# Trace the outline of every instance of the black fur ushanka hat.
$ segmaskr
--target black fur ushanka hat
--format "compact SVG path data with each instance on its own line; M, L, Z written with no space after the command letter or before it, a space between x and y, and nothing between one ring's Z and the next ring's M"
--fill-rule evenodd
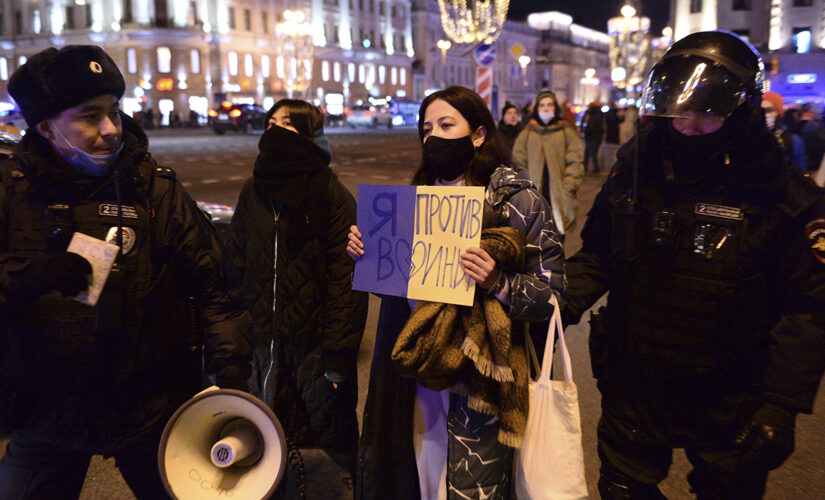
M40 52L33 56L11 76L7 89L17 103L29 127L34 127L43 120L56 116L66 109L76 106L89 99L102 95L112 95L119 99L124 95L125 84L122 74L110 56L99 47L92 45L70 45L59 49L51 47Z

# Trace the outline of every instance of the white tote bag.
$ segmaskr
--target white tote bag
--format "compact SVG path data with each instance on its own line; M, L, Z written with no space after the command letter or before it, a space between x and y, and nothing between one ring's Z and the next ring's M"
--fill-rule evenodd
M540 374L538 380L529 380L529 398L530 404L522 448L516 450L514 462L514 489L518 500L562 500L584 499L588 497L585 479L579 406L576 387L572 379L571 361L564 337L558 303L555 295L552 300L554 310L547 334L543 360L539 368L535 349L528 333L526 337L528 356ZM552 380L550 376L553 358L554 336L558 333L564 377L562 381Z

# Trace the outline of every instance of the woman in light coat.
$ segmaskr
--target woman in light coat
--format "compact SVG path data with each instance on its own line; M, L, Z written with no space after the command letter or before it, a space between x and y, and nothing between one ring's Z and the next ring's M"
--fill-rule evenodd
M527 170L530 178L539 190L551 204L553 217L558 231L562 236L575 229L577 206L577 191L582 181L584 171L582 159L583 151L581 140L573 127L563 120L561 110L554 94L548 91L543 91L538 94L535 107L529 121L516 139L513 150L513 162L516 166Z

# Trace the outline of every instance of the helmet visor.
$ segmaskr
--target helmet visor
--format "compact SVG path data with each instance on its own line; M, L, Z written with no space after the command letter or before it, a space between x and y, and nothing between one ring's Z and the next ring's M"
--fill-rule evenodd
M672 57L659 62L651 71L643 93L640 114L647 116L684 117L716 115L725 119L745 100L746 90L740 79L723 67L703 58L691 57Z

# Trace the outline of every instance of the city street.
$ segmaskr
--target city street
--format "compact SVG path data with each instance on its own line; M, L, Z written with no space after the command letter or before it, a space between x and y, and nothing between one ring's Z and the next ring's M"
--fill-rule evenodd
M242 185L251 175L260 135L227 134L220 137L208 129L188 130L150 131L150 150L159 162L176 170L178 177L194 198L207 202L234 205ZM420 160L420 149L416 128L401 128L368 130L330 129L328 135L333 155L332 168L351 192L355 193L359 184L408 184ZM766 499L820 499L825 488L825 391L821 388L817 399L816 414L798 416L796 451L784 466L771 474ZM570 327L566 332L573 363L574 378L578 386L582 421L586 473L591 496L597 499L598 459L596 453L596 426L599 414L599 396L591 373L587 345L588 328L585 320L579 325ZM110 460L94 457L81 499L129 499L133 497ZM380 300L371 295L368 321L359 356L359 415L365 396ZM669 499L692 499L685 478L689 465L681 452L676 452L671 476L660 488ZM604 174L588 174L579 193L581 227L588 209L604 178ZM578 234L568 235L566 249L568 256L580 247ZM0 445L0 454L6 445L4 440Z

